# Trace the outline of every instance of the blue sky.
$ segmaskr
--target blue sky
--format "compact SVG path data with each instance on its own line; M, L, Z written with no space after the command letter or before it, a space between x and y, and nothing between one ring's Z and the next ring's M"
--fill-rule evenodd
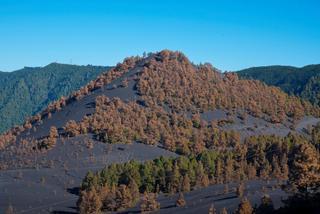
M55 61L62 63L106 65L114 65L125 57L164 49L179 50L183 52L195 63L208 62L223 70L236 70L248 67L275 64L301 66L308 64L320 63L320 1L313 1L249 0L245 1L229 0L210 1L200 0L193 1L165 0L158 1L132 0L37 0L0 0L0 71L11 71L27 66L42 66Z

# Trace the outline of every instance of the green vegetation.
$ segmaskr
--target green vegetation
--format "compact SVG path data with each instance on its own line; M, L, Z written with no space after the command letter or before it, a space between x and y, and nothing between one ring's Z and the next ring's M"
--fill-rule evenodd
M16 137L24 130L31 129L47 115L60 110L72 100L80 100L94 90L110 83L132 69L139 67L142 71L130 79L123 80L120 87L127 87L129 81L135 81L140 100L124 101L118 98L109 98L103 95L96 97L95 110L92 114L84 116L81 121L69 120L60 132L53 125L48 132L48 136L40 139L24 139L20 141L24 151L50 149L59 144L57 139L71 138L80 135L92 134L94 139L107 143L126 143L139 142L152 145L157 145L181 155L176 158L162 157L142 162L132 160L125 163L112 164L99 171L88 172L81 185L77 206L80 213L99 213L107 211L123 211L140 203L140 212L145 213L159 210L160 205L157 199L158 194L180 194L175 205L179 207L187 206L183 193L217 184L225 184L224 194L230 193L228 183L237 183L238 187L233 190L241 201L235 213L265 213L274 210L271 199L266 196L262 197L262 206L253 208L246 198L245 184L247 180L278 180L277 186L282 185L292 192L302 196L315 197L314 192L319 192L320 182L320 158L319 154L320 124L304 128L305 135L298 135L293 132L284 137L271 135L252 136L244 138L236 130L221 130L221 120L206 121L200 118L202 112L218 109L228 110L226 121L231 121L236 114L241 113L239 119L243 120L249 115L264 119L274 124L287 123L294 128L297 122L306 115L320 116L320 108L298 98L287 94L278 88L272 87L255 80L243 80L233 73L220 74L210 64L194 66L182 53L166 51L162 51L148 58L128 58L122 63L87 84L67 98L64 97L50 104L44 112L26 121L23 126L10 130L0 138L0 148L5 148L10 143L18 141ZM310 76L310 79L299 78L288 81L288 94L304 93L298 84L304 84L313 91L317 86L316 76ZM92 149L94 141L87 143L87 148ZM208 212L216 213L213 204ZM283 79L288 78L284 74ZM224 208L223 213L228 212Z
M186 206L182 191L186 192L216 184L227 184L233 182L239 183L236 193L242 199L236 213L253 213L254 209L246 198L242 181L258 179L264 180L277 179L281 185L285 180L294 191L311 194L310 190L317 191L320 185L319 144L320 129L319 125L306 129L311 138L290 133L286 137L274 136L253 136L242 139L237 131L221 131L216 121L207 122L201 119L199 112L219 108L233 110L244 109L246 113L259 117L266 115L275 123L282 123L287 118L297 121L306 114L319 115L319 108L313 106L308 102L304 102L293 96L289 96L275 87L268 87L258 81L244 80L239 80L237 75L230 73L224 75L214 72L210 65L194 67L182 54L163 51L146 63L137 81L137 88L144 105L140 105L135 102L124 102L117 98L110 99L104 96L96 97L96 112L79 122L69 121L64 128L66 136L72 137L81 134L93 133L97 140L109 143L130 143L134 141L155 145L160 143L164 148L180 154L179 158L167 158L161 157L151 161L139 162L133 160L125 163L113 164L98 172L89 172L82 183L78 204L80 213L96 213L108 211L120 211L136 205L139 201L140 195L144 195L141 207L141 212L147 212L159 209L159 204L156 200L158 193L171 194L180 193L175 206ZM260 208L260 213L272 208L269 198L263 198L264 206ZM190 118L185 115L187 111L193 112ZM170 111L164 109L163 102L169 107ZM228 192L228 185L224 193ZM88 204L88 200L95 203Z
M133 160L126 163L116 164L111 164L104 169L95 173L89 172L84 179L81 186L81 192L78 204L82 207L87 207L86 203L88 195L96 194L97 204L104 204L98 208L107 211L119 211L135 205L138 201L140 194L152 193L156 194L161 193L166 193L171 194L181 192L186 192L213 184L236 182L255 179L269 179L288 180L290 185L301 192L309 191L312 187L316 193L319 186L320 179L319 172L319 157L318 152L314 146L302 137L288 134L290 135L282 138L273 136L268 136L250 137L243 144L220 151L212 150L207 150L197 155L181 156L177 158L167 158L161 157L154 160L141 163ZM252 213L252 208L245 197L240 205L237 213ZM244 189L240 183L239 189ZM136 195L136 197L129 197L132 195ZM243 193L237 196L242 197ZM247 210L249 212L241 212Z
M310 65L300 68L288 66L273 66L255 67L242 70L237 72L241 79L254 79L262 81L269 85L280 87L284 91L291 95L295 95L307 100L308 100L314 104L319 105L320 103L320 98L319 94L320 90L320 65Z
M224 75L219 74L209 65L194 67L183 54L176 52L162 51L149 60L145 65L137 80L137 88L144 106L134 101L125 102L118 98L109 99L105 96L98 96L96 100L95 111L92 115L84 117L81 122L69 121L64 127L65 134L71 137L81 134L93 133L97 140L108 143L130 143L134 141L155 145L159 143L163 145L165 149L185 155L201 153L206 148L210 149L234 146L240 141L240 134L234 131L220 131L219 126L219 121L213 120L208 122L201 120L199 112L218 109L226 109L230 111L230 115L238 111L246 112L243 117L248 114L268 120L273 123L281 123L290 118L292 122L292 126L305 115L319 116L320 109L312 106L309 102L303 102L295 96L289 96L278 88L267 86L258 81L246 80L239 80L237 75L231 73ZM185 112L192 112L191 118L186 117ZM171 110L166 110L164 104Z
M21 124L26 118L42 110L51 102L58 99L62 96L66 96L97 77L101 73L109 69L109 67L95 66L88 65L88 66L65 65L65 64L52 63L44 67L34 67L36 68L27 67L14 72L0 72L0 133L15 125Z

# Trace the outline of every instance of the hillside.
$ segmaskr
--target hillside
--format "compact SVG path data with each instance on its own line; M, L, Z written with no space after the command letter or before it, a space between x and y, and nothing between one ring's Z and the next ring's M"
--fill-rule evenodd
M320 65L310 65L300 68L288 66L273 66L255 67L242 70L236 73L243 79L254 79L262 81L269 85L280 87L281 89L289 94L295 95L307 100L314 104L319 105L320 104L319 95L320 89L319 85L320 71Z
M81 66L53 63L43 67L26 67L20 70L12 72L0 72L0 133L1 133L14 125L19 125L29 116L31 116L40 111L51 102L63 96L67 96L73 91L78 89L82 86L86 84L91 80L96 78L100 73L109 69L109 67L95 66Z
M0 137L1 180L6 183L0 190L6 193L0 196L0 207L3 211L9 204L23 213L46 212L63 212L98 213L102 211L132 212L153 211L160 209L160 213L190 213L194 212L207 213L213 203L220 212L224 208L232 212L242 207L259 206L261 197L267 193L274 204L274 209L285 205L281 198L287 198L291 195L281 187L291 185L300 190L306 189L320 180L319 167L319 108L294 96L289 96L278 88L268 86L256 80L242 80L234 73L221 73L211 65L193 65L183 53L164 50L146 57L132 57L128 58L69 96L51 103L45 110L26 121L23 126L13 128Z

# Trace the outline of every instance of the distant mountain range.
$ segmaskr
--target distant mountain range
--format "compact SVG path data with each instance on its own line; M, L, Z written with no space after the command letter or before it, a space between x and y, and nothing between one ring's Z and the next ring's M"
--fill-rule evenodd
M71 92L80 88L91 80L96 78L102 72L106 71L111 67L95 66L82 66L52 63L44 67L28 67L12 72L0 72L0 133L14 125L18 125L25 120L25 117L30 116L40 111L51 102L63 96L67 96Z
M310 65L303 67L299 68L290 66L272 66L254 67L242 70L237 72L241 79L255 79L264 82L268 85L276 86L281 88L284 91L289 94L298 96L304 99L308 100L312 103L318 105L320 104L320 64L316 65Z

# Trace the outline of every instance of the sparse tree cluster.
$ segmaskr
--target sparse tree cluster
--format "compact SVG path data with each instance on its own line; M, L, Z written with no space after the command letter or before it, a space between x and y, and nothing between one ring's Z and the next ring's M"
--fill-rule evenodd
M96 111L93 115L86 117L78 124L73 121L69 121L65 128L67 135L74 136L88 131L96 134L98 140L109 143L130 143L137 141L147 144L153 144L162 143L166 149L182 154L200 153L207 148L220 148L233 147L240 143L240 134L234 131L220 131L214 121L210 124L200 119L198 114L194 114L190 120L184 115L167 112L160 107L144 107L134 102L126 103L117 98L111 99L104 96L99 96L96 100Z
M57 139L59 136L59 135L58 131L56 127L52 126L50 129L49 136L45 139L44 140L43 145L46 149L50 149L50 148L54 147L57 141Z

